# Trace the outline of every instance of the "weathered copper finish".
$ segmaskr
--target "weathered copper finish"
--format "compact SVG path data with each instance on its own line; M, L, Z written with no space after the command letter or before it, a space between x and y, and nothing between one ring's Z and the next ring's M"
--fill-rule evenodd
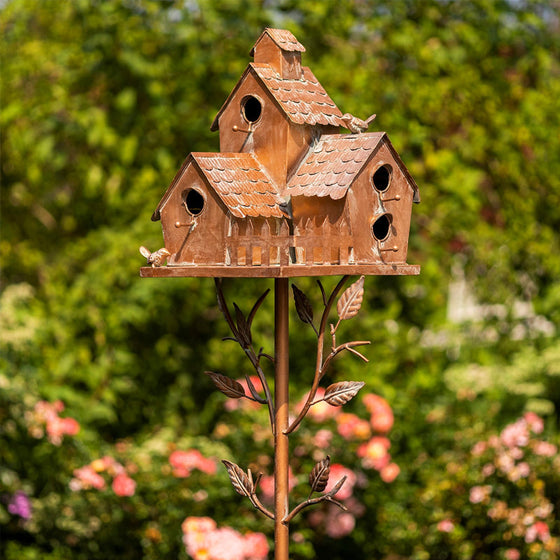
M337 342L336 337L340 322L354 317L362 305L365 275L418 275L420 266L406 264L412 203L420 201L417 185L384 132L365 133L375 118L375 114L364 121L348 113L343 114L308 68L301 66L301 54L306 49L287 30L265 29L250 52L255 62L250 63L213 121L212 130L220 130L220 153L190 153L153 213L152 220L161 220L165 247L153 254L143 247L139 249L151 266L141 267L141 277L214 277L219 306L233 335L229 339L239 343L261 382L263 394L259 393L246 374L247 392L241 383L221 373L207 372L218 390L230 398L250 400L267 406L275 450L275 511L268 510L257 497L261 473L255 476L229 460L223 461L236 492L245 497L275 524L275 560L289 559L289 523L301 510L324 501L346 508L334 498L346 480L341 478L329 492L325 492L330 474L330 456L317 463L309 475L310 492L308 498L289 510L289 437L304 420L311 407L323 401L332 406L342 406L356 395L365 383L345 380L326 387L323 398L317 399L318 388L334 358L346 350L366 362L367 358L356 349L370 341ZM289 326L288 321L289 277L343 275L329 296L318 279L324 309L317 324L309 298L292 283L297 316L314 330L317 337L315 371L304 406L295 419L289 421ZM222 290L222 277L275 278L275 357L253 347L252 322L269 291L262 294L247 315L234 304L232 313ZM274 399L262 366L263 359L273 361L275 369ZM343 288L351 275L362 275L349 288ZM337 323L328 323L336 301ZM347 128L353 134L341 134L340 127Z
M305 49L289 31L266 29L251 50L256 62L250 63L214 120L212 130L220 130L220 153L193 153L188 156L155 210L152 219L162 221L165 247L170 253L166 268L176 270L156 275L199 276L287 277L308 274L309 267L323 267L318 275L347 274L417 274L419 270L406 264L412 202L419 202L418 187L384 132L364 133L376 115L364 120L341 112L309 69L301 65L301 54ZM340 134L341 127L348 127L355 134ZM362 266L379 266L369 271ZM348 265L356 267L347 273Z

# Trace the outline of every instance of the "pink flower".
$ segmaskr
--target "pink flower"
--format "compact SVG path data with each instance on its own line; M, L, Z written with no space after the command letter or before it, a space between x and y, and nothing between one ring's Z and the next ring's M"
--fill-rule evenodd
M388 450L390 447L390 443L387 438L380 436L374 436L366 443L360 445L357 451L358 457L362 458L362 463L364 467L380 470L389 464L391 458Z
M526 412L523 417L527 424L529 428L533 433L538 434L542 433L544 429L544 423L542 419L538 415L533 412Z
M395 463L390 463L384 467L380 471L380 476L382 480L386 483L391 483L396 479L400 472L400 467Z
M481 442L478 442L473 446L471 450L471 454L474 456L479 456L481 455L486 451L487 447L487 443L483 441L479 441Z
M443 532L449 533L453 531L454 527L454 523L450 520L448 519L444 519L438 523L437 528L438 531Z
M269 547L267 539L263 533L257 532L249 532L244 537L244 552L246 560L266 560L269 552Z
M321 429L314 435L313 442L314 446L323 449L327 448L329 446L332 439L333 435L332 431L325 429Z
M523 447L527 445L529 440L529 433L527 424L524 419L519 419L514 423L509 425L501 432L500 437L503 443L508 447Z
M534 445L533 450L536 455L547 457L552 457L556 455L558 451L557 447L553 444L543 441L537 441Z
M544 543L550 539L550 534L548 525L542 521L537 521L527 529L525 536L525 542L530 543L535 542L537 539Z
M245 545L243 537L236 531L229 527L223 527L209 533L207 536L208 558L215 560L245 560Z
M89 464L78 469L73 472L75 478L70 481L70 488L74 491L82 489L95 488L93 489L101 490L105 488L105 481L103 477L96 472Z
M173 469L173 476L184 478L190 476L192 470L197 469L208 474L215 474L216 470L216 465L214 461L205 457L197 450L193 450L185 451L177 450L170 454L169 461Z
M62 418L62 432L67 435L73 436L77 434L80 429L80 425L75 419L70 417Z
M351 533L355 526L355 518L350 512L343 512L337 509L336 510L332 509L327 516L325 528L327 535L333 538L341 538Z
M368 422L359 418L359 417L354 414L348 413L341 413L336 417L337 429L338 433L346 440L357 439L367 439L371 434L370 426Z
M469 501L474 504L483 502L489 497L492 490L492 488L489 484L484 486L474 486L470 489L469 496Z
M390 431L394 422L394 416L391 408L388 402L380 396L371 393L363 396L363 401L371 415L370 423L374 430L380 433L386 433Z
M126 474L122 473L116 476L113 480L112 484L112 488L116 495L121 496L133 496L135 492L136 482Z
M181 528L184 534L197 532L202 533L211 531L217 528L217 524L213 519L209 517L196 517L192 516L187 518L182 522Z
M354 487L357 481L357 476L353 471L340 464L335 463L330 465L330 471L329 480L324 492L329 492L342 477L346 475L346 480L341 488L334 497L339 500L344 500L348 498L352 495Z
M506 560L520 560L521 556L520 551L514 548L510 548L505 551L504 555Z
M268 476L263 476L260 481L260 487L264 498L270 502L274 500L274 494L275 488L274 475ZM293 474L291 467L289 467L289 490L293 489L297 483L297 478Z

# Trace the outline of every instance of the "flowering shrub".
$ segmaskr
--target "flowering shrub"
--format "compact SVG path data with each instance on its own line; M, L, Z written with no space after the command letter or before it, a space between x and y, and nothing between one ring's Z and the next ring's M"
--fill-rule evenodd
M263 560L267 558L269 550L267 539L264 534L251 532L243 535L229 527L218 528L216 523L213 519L206 517L186 517L181 526L183 533L183 540L187 552L193 560Z
M124 466L113 458L109 456L104 456L103 458L95 460L89 464L80 468L74 470L74 477L69 481L69 486L72 491L86 490L92 488L98 490L104 490L106 487L106 479L99 473L106 473L112 480L111 487L117 496L133 496L135 492L136 482L128 475ZM129 466L129 469L133 468L133 466Z
M445 487L431 478L425 478L426 488L422 494L423 503L434 510L435 532L430 533L425 550L464 550L474 557L477 551L493 551L493 558L551 560L560 554L560 535L556 509L560 479L560 456L556 445L536 437L544 431L543 420L535 414L530 412L503 428L501 432L478 439L463 454L458 450L445 453Z

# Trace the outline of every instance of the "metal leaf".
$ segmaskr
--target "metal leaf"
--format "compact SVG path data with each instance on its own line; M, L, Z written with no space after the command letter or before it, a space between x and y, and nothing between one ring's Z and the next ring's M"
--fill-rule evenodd
M330 458L328 455L325 459L317 463L312 470L309 476L309 481L311 488L312 492L320 492L324 491L328 483L330 471Z
M338 315L342 320L353 318L359 311L363 300L364 288L363 290L364 282L364 276L361 276L360 279L347 288L338 301L337 306Z
M226 460L222 460L222 462L226 468L232 484L237 493L243 496L250 497L254 491L254 486L252 481L242 469L238 465Z
M330 385L325 391L324 399L330 406L341 406L351 400L365 384L364 382L345 381Z
M313 325L313 310L310 302L306 295L294 284L292 284L293 291L295 303L297 313L300 319L305 323Z
M238 399L246 396L243 386L237 381L218 373L207 371L204 373L209 376L218 390L219 390L228 397Z
M234 303L236 315L237 328L239 337L239 341L243 348L248 348L252 343L252 337L250 327L243 313L238 306Z
M340 489L341 489L347 478L347 475L344 475L334 486L328 493L328 496L332 497L336 495Z

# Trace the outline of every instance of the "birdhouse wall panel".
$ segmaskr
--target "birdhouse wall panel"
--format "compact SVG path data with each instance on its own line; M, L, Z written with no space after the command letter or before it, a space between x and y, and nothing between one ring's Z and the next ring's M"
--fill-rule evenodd
M212 189L208 185L195 166L191 164L180 179L161 212L161 216L165 245L172 255L168 261L170 265L204 263L223 264L225 259L224 250L224 240L227 230L226 208Z
M383 144L357 178L348 192L347 199L349 213L352 217L352 224L355 241L356 262L368 262L375 261L385 263L406 263L413 193L405 175L386 144Z

